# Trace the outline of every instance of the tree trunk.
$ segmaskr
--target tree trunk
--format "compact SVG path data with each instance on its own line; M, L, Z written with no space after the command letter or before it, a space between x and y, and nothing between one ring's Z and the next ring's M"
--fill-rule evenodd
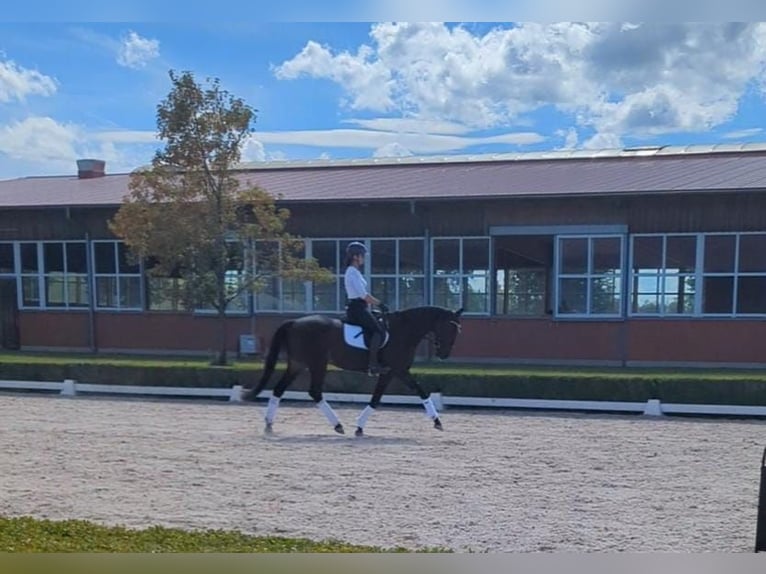
M225 309L218 311L219 329L219 348L214 365L223 366L227 364L227 337L228 329L227 320L228 318Z

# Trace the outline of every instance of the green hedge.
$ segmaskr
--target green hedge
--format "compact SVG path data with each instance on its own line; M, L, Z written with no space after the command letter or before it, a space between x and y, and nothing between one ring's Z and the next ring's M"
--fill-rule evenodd
M752 372L748 373L608 370L597 371L579 370L564 371L548 369L501 369L470 367L447 367L443 368L423 366L413 369L424 388L430 392L438 391L447 396L643 402L655 398L667 403L766 405L766 372ZM125 385L229 388L235 385L251 386L260 376L260 364L241 364L230 367L211 367L202 362L197 363L142 366L136 362L132 363L40 361L23 362L16 360L0 363L0 378L10 380L60 381L70 379L85 383ZM372 393L375 380L362 374L333 370L327 373L325 390L329 392ZM387 390L388 394L412 394L402 383L394 381ZM308 390L309 380L305 373L292 385L291 390ZM279 369L273 376L269 389L281 374Z

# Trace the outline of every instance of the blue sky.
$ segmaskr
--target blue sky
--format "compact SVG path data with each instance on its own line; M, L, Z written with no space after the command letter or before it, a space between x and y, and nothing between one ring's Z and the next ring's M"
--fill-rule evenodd
M370 23L50 24L4 24L0 24L0 178L47 174L72 174L77 156L106 158L108 171L126 171L149 161L154 147L155 106L169 90L168 69L191 70L199 77L218 76L225 87L258 109L255 139L248 144L244 158L251 161L535 151L568 148L611 148L637 145L743 143L765 140L766 25L713 23L653 24Z

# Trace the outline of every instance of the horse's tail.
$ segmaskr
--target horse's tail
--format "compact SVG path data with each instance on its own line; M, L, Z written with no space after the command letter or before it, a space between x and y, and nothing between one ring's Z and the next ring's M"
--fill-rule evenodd
M243 400L255 400L260 393L265 387L273 373L275 369L279 354L286 342L289 331L294 321L290 320L285 322L277 329L272 338L268 353L264 362L264 367L262 375L259 381L255 387L247 391L243 396Z

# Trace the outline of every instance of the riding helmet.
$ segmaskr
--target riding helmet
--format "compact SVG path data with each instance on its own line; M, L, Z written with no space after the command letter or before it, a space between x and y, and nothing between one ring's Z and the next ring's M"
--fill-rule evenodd
M356 255L363 255L367 253L367 248L363 243L355 241L350 243L349 244L346 249L346 252L348 256L352 257Z

